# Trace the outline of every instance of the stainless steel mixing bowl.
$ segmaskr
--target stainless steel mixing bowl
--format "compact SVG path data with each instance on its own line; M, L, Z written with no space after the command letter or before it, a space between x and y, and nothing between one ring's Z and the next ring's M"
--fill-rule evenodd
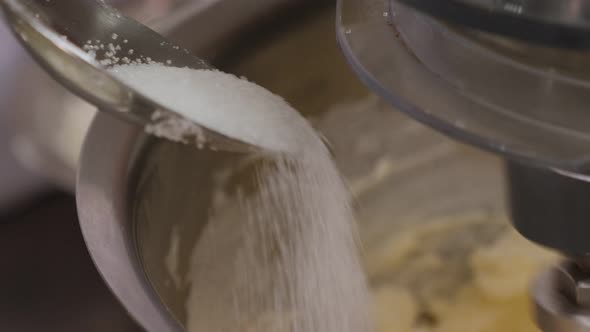
M269 16L259 17L258 24L246 26L230 38L221 38L205 47L194 42L195 51L216 55L212 61L219 68L242 75L282 96L302 112L329 141L337 164L354 194L363 242L369 249L389 239L391 235L413 225L471 213L479 215L504 217L501 168L498 159L457 144L403 116L369 93L349 70L337 47L334 32L334 9L329 2L313 2L286 7L280 6ZM222 191L231 197L232 185L246 181L251 173L248 156L199 150L149 137L139 129L98 113L90 128L82 152L78 176L77 197L81 226L91 254L103 277L132 315L149 331L180 331L186 322L185 303L189 287L181 281L187 271L190 253ZM506 225L489 222L456 237L451 249L466 252L496 236ZM196 14L174 33L184 34L178 40L188 41L187 36L198 39L199 35L187 27L203 18ZM170 255L177 257L177 266L170 266ZM230 184L222 188L219 182L224 180ZM456 254L459 260L466 255Z

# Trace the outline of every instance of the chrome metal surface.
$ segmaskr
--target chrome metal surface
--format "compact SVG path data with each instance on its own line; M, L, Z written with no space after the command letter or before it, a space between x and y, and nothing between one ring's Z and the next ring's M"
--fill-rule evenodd
M106 133L100 139L87 141L83 149L83 154L80 164L81 171L78 181L76 197L82 232L91 255L102 276L128 311L142 326L150 331L167 332L183 331L181 327L169 314L153 290L145 274L138 258L133 236L134 231L133 226L129 221L132 215L129 200L134 194L130 189L129 177L136 154L136 139L141 131L127 122L117 121L111 117L102 117L95 120L90 130Z
M588 313L588 308L575 303L572 299L564 295L568 292L575 293L575 288L564 292L564 288L575 287L578 283L572 274L569 267L565 266L561 266L559 270L555 268L550 269L541 274L535 282L532 288L532 297L534 305L536 320L539 327L543 332L586 332L590 331L590 316Z
M99 61L100 57L107 57L108 49L94 57L82 50L87 41L98 40L102 43L113 43L118 37L129 42L124 44L123 51L134 49L134 53L157 62L165 63L170 60L173 66L201 69L212 69L204 61L177 47L160 35L143 25L124 16L115 9L95 0L64 0L56 1L34 0L2 0L0 5L9 24L20 41L31 53L36 60L57 80L73 92L104 110L141 126L156 125L161 122L184 118L182 116L158 104L110 75ZM249 150L253 148L249 145L227 137L202 126L192 123L204 133L207 143L221 149ZM188 144L202 145L195 137L188 136L184 138Z
M34 196L35 192L56 185L73 193L75 186L75 175L79 151L87 125L95 111L95 107L72 94L54 80L41 68L30 57L17 40L7 24L0 24L0 104L0 136L0 153L2 157L0 161L0 210L30 196ZM173 9L189 0L121 0L107 1L126 14L152 27L162 22L162 17L170 16ZM173 22L165 22L172 27Z
M56 184L69 191L74 192L78 156L87 127L83 129L93 116L97 108L71 93L53 79L26 54L7 27L2 26L2 47L6 52L0 53L0 58L13 58L12 62L8 62L1 70L3 75L1 79L8 89L3 92L2 133L5 137L4 141L6 154L10 154L12 148L21 165L30 171L23 176L16 173L4 174L6 180L2 182L9 198L20 196L21 190L10 185L7 181L24 185L23 177L32 173L40 177L37 181L45 185ZM184 45L194 53L209 59L220 53L239 36L243 35L244 26L251 26L255 20L266 15L275 8L283 6L292 0L246 0L230 3L224 0L193 1L189 0L119 0L106 2L115 6L127 15L147 25L179 45ZM17 160L12 161L8 157L3 159L3 163L13 163L15 168L19 167ZM195 31L206 31L195 38ZM36 98L29 98L32 93Z
M557 282L560 289L566 297L568 299L575 305L581 309L590 308L590 274L585 269L581 267L574 261L565 261L556 267Z

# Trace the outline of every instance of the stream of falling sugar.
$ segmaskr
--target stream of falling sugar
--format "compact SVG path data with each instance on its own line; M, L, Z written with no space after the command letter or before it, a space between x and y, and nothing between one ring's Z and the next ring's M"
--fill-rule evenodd
M159 63L116 65L111 71L115 76L157 102L212 130L265 149L264 162L257 168L253 188L243 189L233 205L214 212L203 234L194 247L190 276L191 290L187 305L188 320L187 329L191 332L255 331L260 332L371 332L369 297L364 273L358 255L355 218L349 202L349 193L322 140L305 120L281 98L250 82L218 71L168 67Z

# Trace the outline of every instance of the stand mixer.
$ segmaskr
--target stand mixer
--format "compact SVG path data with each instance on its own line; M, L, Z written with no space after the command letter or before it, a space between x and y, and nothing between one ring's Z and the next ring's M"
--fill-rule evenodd
M589 47L590 1L580 0L547 1L540 0L340 0L337 33L341 47L350 64L364 83L396 107L416 119L454 138L506 157L509 193L513 226L525 237L536 244L550 248L562 254L565 261L538 277L532 289L537 324L545 332L590 331L590 242L586 236L589 232L590 166L590 114L586 108L590 103Z
M402 111L452 137L508 157L508 175L514 227L533 242L561 252L567 261L539 277L533 291L539 326L545 331L590 331L590 320L586 315L587 297L590 244L586 244L584 219L588 214L583 200L590 190L586 183L590 150L590 137L587 133L590 121L584 106L590 102L586 70L587 34L584 16L587 1L573 0L552 1L416 0L340 0L337 31L345 55L359 76L368 86ZM111 179L102 172L99 179ZM122 197L105 195L114 200ZM90 214L91 209L82 209Z

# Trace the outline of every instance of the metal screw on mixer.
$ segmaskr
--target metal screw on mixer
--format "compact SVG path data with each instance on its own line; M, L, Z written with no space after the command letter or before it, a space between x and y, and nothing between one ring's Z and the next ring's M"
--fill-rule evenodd
M583 260L565 261L555 268L557 286L559 289L566 297L568 299L581 308L590 308L590 262L587 258Z
M590 264L590 260L584 259L568 260L563 262L541 274L533 285L532 294L534 305L535 317L538 327L544 332L590 332Z

